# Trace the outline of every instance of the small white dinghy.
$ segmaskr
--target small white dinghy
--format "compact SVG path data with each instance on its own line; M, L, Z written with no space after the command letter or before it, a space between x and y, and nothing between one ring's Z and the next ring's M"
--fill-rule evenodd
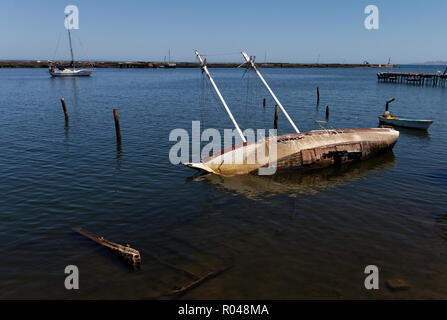
M378 117L381 124L389 125L422 130L427 130L434 121L435 120L418 119L414 119L397 116L393 116L388 109L389 103L393 102L395 99L394 97L386 102L386 110L384 114Z

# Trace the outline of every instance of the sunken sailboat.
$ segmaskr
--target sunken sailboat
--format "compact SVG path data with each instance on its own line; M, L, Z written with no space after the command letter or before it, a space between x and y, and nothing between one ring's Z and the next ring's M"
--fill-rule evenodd
M261 74L256 65L253 58L242 52L244 58L249 68L253 69L295 131L294 133L277 136L271 136L253 143L247 142L241 130L208 70L206 63L199 53L195 51L196 56L200 63L202 71L207 76L235 127L243 143L216 153L203 159L198 163L185 163L186 166L203 171L224 176L229 176L253 173L258 173L262 174L260 169L274 166L276 170L292 169L321 168L347 163L358 160L364 160L393 148L399 137L399 132L391 128L372 128L315 130L307 132L300 132L291 118ZM273 153L269 148L271 142L270 139L275 139L276 147ZM242 159L242 161L234 161L234 159ZM262 148L263 152L257 152Z

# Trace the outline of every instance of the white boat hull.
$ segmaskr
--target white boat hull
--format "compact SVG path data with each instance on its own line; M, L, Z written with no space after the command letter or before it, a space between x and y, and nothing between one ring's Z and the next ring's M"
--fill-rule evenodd
M432 123L434 122L433 120L411 119L404 118L400 117L396 117L395 119L388 119L381 116L379 116L379 121L381 124L385 124L387 125L404 127L409 128L424 130L427 130Z
M65 69L61 70L58 70L50 71L51 76L54 77L69 77L86 76L90 76L92 70L86 69Z

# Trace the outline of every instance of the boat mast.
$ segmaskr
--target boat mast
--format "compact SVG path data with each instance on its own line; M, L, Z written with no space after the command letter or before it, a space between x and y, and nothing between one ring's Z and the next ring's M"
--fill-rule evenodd
M210 81L217 94L228 114L235 127L241 138L244 143L246 143L246 140L242 132L232 114L213 79L210 74L206 65L201 56L198 52L199 51L195 50L195 54L197 58L200 62L202 70L206 74Z
M300 132L278 99L265 80L259 71L252 58L248 56L246 52L242 51L241 52L242 54L245 59L251 66L255 71L258 76L269 92L274 100L286 117L294 129L297 133L301 133Z
M68 24L67 26L69 41L71 57L72 61L71 60L71 65L74 69L74 56L72 47L72 43L70 29L70 25Z

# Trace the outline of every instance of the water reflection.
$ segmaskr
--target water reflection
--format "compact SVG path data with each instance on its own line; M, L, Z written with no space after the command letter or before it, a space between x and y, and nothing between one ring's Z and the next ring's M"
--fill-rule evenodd
M117 165L116 169L119 170L121 169L121 161L122 161L121 157L123 153L122 149L122 145L121 140L117 140L116 145L116 156L115 156L117 163Z
M75 105L78 105L78 90L79 92L78 79L75 77L74 77L71 82L73 90L73 94Z
M79 81L77 77L50 77L51 82L50 83L54 91L54 87L58 85L62 85L65 88L69 88L73 94L73 98L75 105L78 105L78 101L79 95L78 96L79 90L79 85L78 81Z
M396 126L382 125L379 124L378 128L391 127L396 130L401 134L409 136L413 136L418 138L430 140L430 135L428 131L429 130L423 130L408 128Z
M420 130L408 128L398 127L393 128L396 130L397 130L402 134L418 138L428 140L430 140L430 135L428 131L429 130Z
M65 136L64 141L67 146L69 142L69 122L67 121L65 121L64 130L64 138Z
M255 200L259 200L281 194L294 197L300 194L314 194L322 190L349 183L358 179L363 178L371 174L387 170L395 166L395 158L393 152L391 151L371 159L337 167L331 167L324 169L307 172L297 171L281 172L271 176L245 175L230 177L226 177L210 174L201 175L191 179L194 181L201 181L207 184L213 185L216 189L227 192L231 192Z

